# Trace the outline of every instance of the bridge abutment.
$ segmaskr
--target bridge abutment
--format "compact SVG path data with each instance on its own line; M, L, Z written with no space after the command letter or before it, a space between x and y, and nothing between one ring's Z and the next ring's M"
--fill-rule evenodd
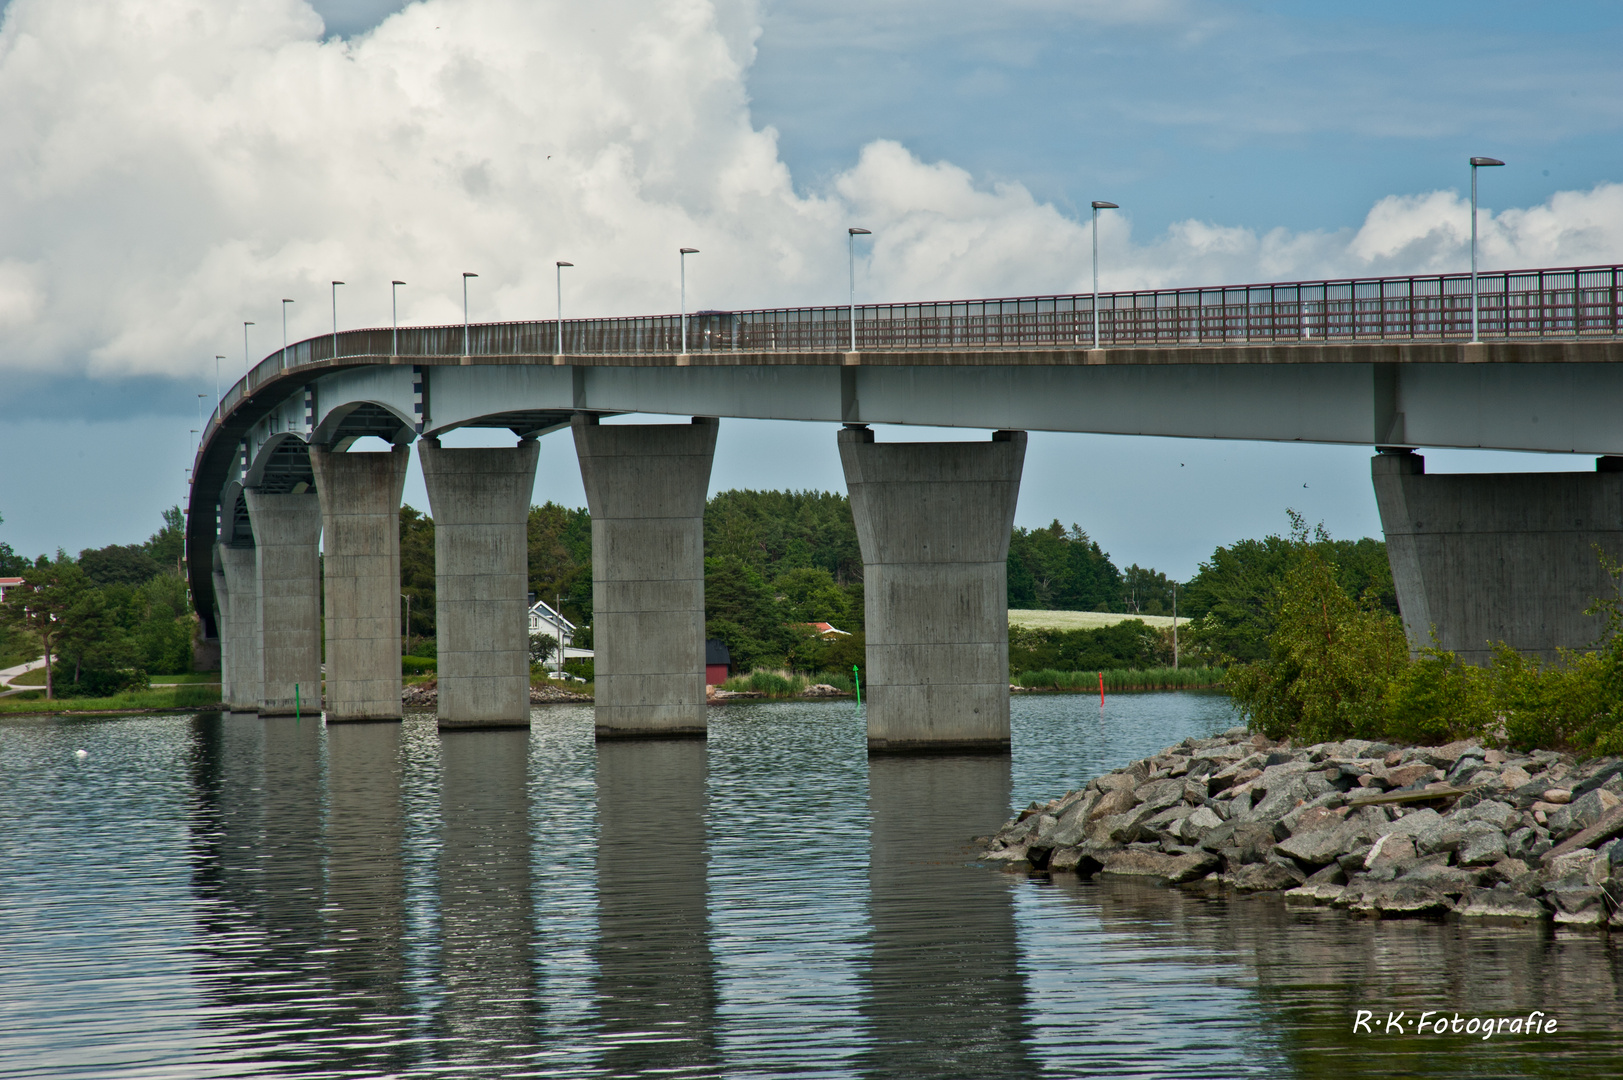
M870 751L1007 751L1010 745L1006 563L1026 445L1025 432L1000 431L985 443L875 443L871 430L850 426L838 434L839 447L865 570L868 742Z
M577 413L573 430L592 521L594 591L595 719L597 738L706 736L703 517L718 428L714 418L695 418L691 425L598 425L593 417Z
M251 547L235 547L221 544L216 547L221 574L216 578L223 583L225 601L221 604L222 676L222 699L233 712L257 712L260 702L260 681L261 677L259 603L256 550Z
M328 722L400 720L401 708L399 509L409 461L409 448L403 445L387 453L337 452L316 444L309 451L321 508L324 539L324 614L326 666L326 715Z
M269 493L248 489L245 493L253 535L257 582L260 684L258 710L262 716L308 713L319 717L322 707L319 572L320 503L316 493Z
M418 447L435 527L438 716L440 729L528 726L530 720L527 597L528 587L527 522L539 449L535 440L525 440L513 448L443 448L427 438Z
M1558 648L1586 648L1595 642L1605 626L1601 617L1582 614L1594 597L1612 595L1613 585L1595 553L1597 546L1614 560L1623 554L1623 472L1608 471L1614 459L1601 458L1594 473L1462 474L1426 475L1422 455L1405 451L1378 454L1372 461L1373 479L1397 596L1411 651L1431 646L1434 626L1438 644L1471 664L1491 661L1494 642L1555 661Z

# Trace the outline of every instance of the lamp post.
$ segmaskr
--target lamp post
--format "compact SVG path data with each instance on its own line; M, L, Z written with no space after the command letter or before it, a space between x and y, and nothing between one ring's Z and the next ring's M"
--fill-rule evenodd
M411 598L409 594L400 594L405 601L406 617L404 628L405 643L403 646L403 655L409 655L410 651L410 614Z
M687 341L687 319L685 307L685 258L687 254L699 253L698 249L686 247L680 247L679 252L681 267L681 354L686 356L688 352Z
M566 267L574 267L572 262L559 260L555 263L557 279L557 344L556 353L559 357L563 355L561 290L561 270Z
M391 355L395 357L399 356L398 343L398 320L397 287L407 283L399 280L391 280L391 287L392 337Z
M338 280L331 280L332 303L333 347L332 355L335 359L338 355L338 331L336 313L336 288L346 283Z
M1477 171L1479 167L1504 166L1503 161L1489 157L1471 157L1471 278L1472 300L1472 329L1471 344L1479 344L1479 304L1477 258Z
M849 227L848 232L848 262L850 289L849 297L850 319L850 352L855 353L857 349L856 334L856 320L854 300L854 243L856 235L871 235L871 230L858 227Z
M245 377L250 368L249 360L250 356L249 349L248 332L248 328L256 324L251 321L244 321L244 347Z
M287 310L286 305L296 301L286 298L281 299L282 309L283 344L281 358L281 366L284 371L287 367Z
M216 399L218 405L223 399L223 394L221 388L221 361L226 358L220 354L216 354L214 358L216 362Z
M464 296L464 343L463 356L471 356L469 349L468 291L468 279L479 276L477 273L463 272L462 276Z
M1098 218L1100 209L1118 209L1119 205L1112 202L1096 200L1091 203L1092 213L1093 280L1092 299L1093 347L1096 351L1100 346L1098 292Z

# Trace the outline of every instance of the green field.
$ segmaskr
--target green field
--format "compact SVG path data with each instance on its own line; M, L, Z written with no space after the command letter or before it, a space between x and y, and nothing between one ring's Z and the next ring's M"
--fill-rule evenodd
M1041 629L1076 630L1096 629L1132 619L1142 620L1148 626L1159 628L1170 628L1173 623L1172 617L1168 616L1058 610L1009 609L1008 614L1009 625ZM1177 620L1179 628L1188 626L1189 620L1181 616Z

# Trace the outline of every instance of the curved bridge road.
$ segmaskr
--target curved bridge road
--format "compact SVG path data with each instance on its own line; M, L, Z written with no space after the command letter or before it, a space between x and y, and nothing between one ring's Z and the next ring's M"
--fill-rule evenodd
M593 516L599 736L704 733L702 515L717 422L728 417L835 422L866 564L870 746L876 750L1008 747L1003 564L1029 429L1376 446L1374 479L1409 639L1483 659L1492 639L1541 653L1590 643L1599 631L1580 611L1605 583L1592 546L1623 555L1623 359L1619 266L1480 274L1480 341L1471 341L1471 277L1451 275L1100 294L1097 343L1090 295L703 313L674 316L355 330L317 336L270 355L229 390L206 426L193 471L187 541L192 591L207 643L219 640L232 707L279 713L321 681L321 611L325 614L328 721L399 716L397 512L409 444L419 442L436 527L442 727L525 724L523 517L532 489L536 437L572 426ZM1595 474L1427 476L1417 448L1472 447L1596 454ZM877 444L866 424L915 424L993 431L991 442ZM508 428L517 446L486 450L441 449L436 437L457 427ZM596 424L597 416L633 413L693 416L692 426ZM394 444L393 454L349 451L368 434ZM318 548L325 551L325 603L318 594Z

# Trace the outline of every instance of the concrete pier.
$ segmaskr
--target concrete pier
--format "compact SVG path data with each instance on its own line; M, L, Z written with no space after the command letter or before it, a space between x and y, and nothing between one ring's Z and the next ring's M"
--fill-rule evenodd
M402 445L383 453L336 452L315 444L309 451L322 513L324 560L324 609L326 669L326 718L328 722L400 720L402 714L401 621L399 530L399 511L409 459L409 447Z
M592 521L594 593L595 721L597 738L702 737L706 734L703 517L718 427L714 418L695 418L690 425L598 425L594 416L576 414L573 431Z
M438 716L441 729L529 726L529 694L527 522L539 447L532 439L521 442L514 448L443 448L427 438L418 444L435 530Z
M868 743L870 751L1007 751L1010 746L1006 563L1026 444L1026 433L998 431L985 443L876 443L867 427L849 427L839 433L838 442L865 569Z
M258 592L261 684L258 711L263 716L305 714L319 717L322 709L319 540L321 529L320 503L315 493L271 494L249 489L245 493L255 545Z
M1623 555L1623 470L1623 460L1601 457L1594 473L1486 474L1425 475L1423 457L1409 450L1378 454L1372 461L1373 480L1398 600L1411 650L1431 646L1434 626L1438 644L1471 664L1489 663L1495 641L1555 661L1558 648L1580 649L1592 646L1604 628L1602 618L1582 614L1595 597L1612 595L1614 586L1595 553L1597 546L1614 560Z
M260 706L261 684L259 593L256 550L252 547L234 547L219 544L217 552L229 606L224 609L221 623L222 649L222 699L233 712L255 713Z
M216 599L216 623L220 656L221 694L220 700L228 706L232 699L231 684L231 671L229 655L231 606L228 586L224 572L220 544L216 543L212 553L212 568L211 579Z

